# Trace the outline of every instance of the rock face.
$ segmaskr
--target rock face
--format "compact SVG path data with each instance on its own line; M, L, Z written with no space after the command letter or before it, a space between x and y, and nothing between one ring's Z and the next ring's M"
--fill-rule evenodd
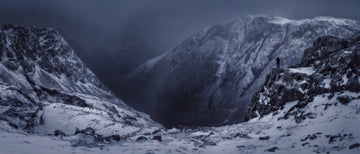
M193 126L218 125L242 121L246 115L246 111L252 96L263 84L266 76L274 65L276 57L280 57L282 67L300 63L304 50L312 45L313 41L320 36L329 35L340 37L349 37L360 30L359 23L351 20L326 17L320 17L312 19L292 20L277 17L257 16L250 16L223 23L207 28L184 41L172 51L155 58L140 66L127 76L124 82L122 97L137 109L148 113L155 119L170 127L180 125Z
M360 36L349 39L344 39L331 36L325 36L317 39L311 48L305 50L304 56L300 64L294 67L285 69L274 69L271 74L267 76L266 82L260 91L256 93L252 99L252 103L249 110L249 118L260 117L270 113L277 114L278 110L283 109L285 104L293 101L297 101L297 104L283 117L295 116L296 122L300 122L307 118L312 118L316 113L305 114L301 109L308 105L309 103L314 102L314 97L322 94L331 93L326 99L336 99L339 103L347 105L351 100L360 99L346 94L348 92L352 92L356 93L360 91Z
M160 127L157 123L153 122L149 117L141 113L135 111L126 105L120 100L113 96L98 79L93 72L88 69L76 55L66 42L56 30L50 28L32 27L26 27L10 25L5 25L0 31L0 121L8 123L10 126L30 132L34 132L42 134L50 134L62 132L67 135L74 134L76 129L83 129L90 127L100 134L107 135L127 135L134 132L143 130L143 128Z
M110 94L91 71L85 67L81 60L78 58L58 32L50 28L41 28L35 27L27 28L18 26L6 25L2 28L0 37L1 41L0 47L1 53L1 62L2 68L1 79L5 82L11 82L5 80L15 80L17 79L5 77L8 73L2 71L4 70L16 74L22 74L27 82L18 81L14 86L25 88L30 88L32 83L46 88L55 89L65 92L76 92L88 94L99 95Z

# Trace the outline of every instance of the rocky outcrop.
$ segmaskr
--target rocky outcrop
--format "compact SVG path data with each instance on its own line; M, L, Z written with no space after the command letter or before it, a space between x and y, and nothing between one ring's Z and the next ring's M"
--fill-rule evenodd
M292 115L298 116L297 122L301 122L304 118L313 116L311 115L303 115L299 114L298 110L306 106L308 103L313 101L313 97L321 94L332 93L328 99L334 98L334 93L343 93L344 91L355 92L360 92L360 37L356 37L349 39L344 39L331 36L326 36L318 38L314 43L312 47L307 49L304 54L301 64L290 68L278 69L274 69L271 74L268 75L265 83L261 90L254 95L249 111L249 118L260 116L261 117L271 113L276 114L279 110L283 108L286 103L293 101L297 101L297 103L289 113L285 117ZM341 104L346 104L355 98L348 96L340 96L336 98Z

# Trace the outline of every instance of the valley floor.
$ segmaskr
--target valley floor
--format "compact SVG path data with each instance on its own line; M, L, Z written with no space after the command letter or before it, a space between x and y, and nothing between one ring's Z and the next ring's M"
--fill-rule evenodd
M294 118L282 119L284 116L296 102L289 102L277 115L268 115L260 119L259 118L253 119L247 122L228 126L191 129L177 129L161 130L152 134L139 134L109 143L100 143L95 141L90 137L78 135L58 137L56 136L40 136L35 134L29 135L7 127L5 123L1 123L0 140L0 153L8 154L17 153L107 153L263 153L267 152L286 153L360 153L360 93L345 92L343 93L336 93L335 97L329 98L330 93L316 96L313 101L303 108L304 114L310 115L300 123L296 123ZM346 104L340 103L336 98L343 95L350 96L357 98ZM161 141L152 139L155 136L161 136Z

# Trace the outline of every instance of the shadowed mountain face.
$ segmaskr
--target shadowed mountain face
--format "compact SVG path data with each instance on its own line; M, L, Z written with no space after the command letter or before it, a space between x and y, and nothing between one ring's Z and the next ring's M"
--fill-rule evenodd
M219 125L243 121L252 95L259 89L264 82L266 76L274 66L276 57L280 57L282 67L300 63L304 50L312 45L312 42L321 36L330 35L341 37L349 37L360 30L359 23L351 20L326 17L320 17L312 19L292 20L277 17L257 16L249 16L235 20L218 24L205 29L186 40L173 50L151 60L140 66L127 76L124 82L122 96L131 106L148 113L155 119L169 127L182 125L193 126Z

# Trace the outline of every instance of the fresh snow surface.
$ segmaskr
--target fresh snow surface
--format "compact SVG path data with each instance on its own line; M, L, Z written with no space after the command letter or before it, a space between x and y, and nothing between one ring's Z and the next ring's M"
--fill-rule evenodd
M191 129L175 129L163 130L154 134L136 134L131 137L122 139L118 142L106 143L102 143L87 141L83 141L78 144L82 136L78 135L60 137L32 135L8 131L4 131L6 127L0 122L0 153L8 154L17 153L106 153L204 153L208 154L217 153L267 153L270 148L275 149L275 153L333 153L360 153L360 147L351 149L348 147L360 142L360 135L359 131L360 125L360 93L346 92L334 93L335 97L329 99L330 93L322 94L314 97L314 100L302 109L306 113L313 114L313 118L307 118L301 123L296 123L292 115L287 119L281 119L297 102L290 102L276 115L269 114L260 119L256 118L244 123L226 126ZM355 98L346 105L339 103L337 98L341 96L346 96ZM155 135L162 135L162 141L152 140ZM148 138L140 141L136 140L140 136Z
M42 118L44 119L44 125L39 125L36 129L39 134L52 134L56 130L62 130L66 134L74 134L76 129L80 129L81 130L90 127L96 130L100 134L108 136L117 134L122 136L128 134L139 131L139 128L125 125L121 123L117 123L113 121L107 112L94 109L90 108L80 107L70 105L60 104L55 103L47 106L44 109Z
M314 71L313 67L299 67L297 68L289 68L289 71L293 73L300 73L307 74L308 76L313 74L314 72L315 74L315 69Z

